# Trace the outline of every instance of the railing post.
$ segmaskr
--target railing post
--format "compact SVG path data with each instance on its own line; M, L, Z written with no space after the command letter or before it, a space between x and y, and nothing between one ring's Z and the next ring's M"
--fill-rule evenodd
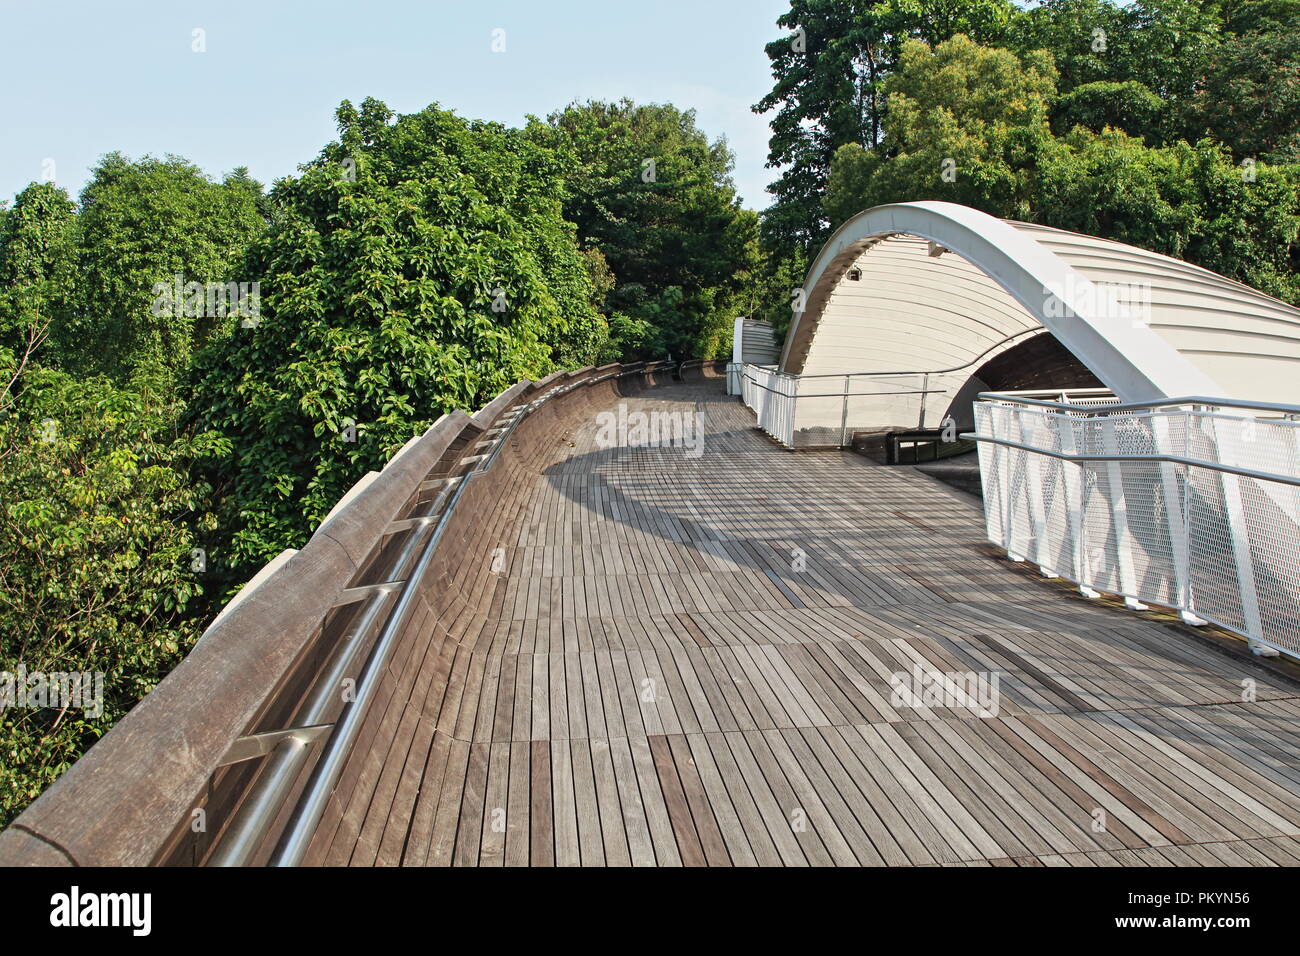
M1100 593L1090 587L1084 537L1085 527L1083 520L1084 502L1086 482L1084 465L1067 461L1062 463L1062 477L1067 503L1067 514L1072 543L1071 558L1073 566L1071 575L1078 585L1081 594L1089 598L1098 598ZM1076 455L1080 450L1074 427L1074 421L1067 412L1059 416L1059 433L1063 453Z
M1016 523L1015 506L1018 489L1023 495L1024 475L1024 464L1027 453L1022 450L1005 447L1005 466L1002 471L1003 483L1003 547L1007 550L1009 559L1017 563L1025 559L1015 545ZM1022 407L1001 406L1005 413L1004 429L1009 440L1014 432L1016 438L1023 439L1023 427L1021 419Z
M1045 553L1046 524L1041 473L1039 456L1031 452L1027 452L1024 457L1025 499L1032 537L1032 559L1043 571L1050 571ZM1024 431L1028 416L1023 409L1019 415L1019 439L1022 444L1033 445Z
M1115 551L1115 559L1118 589L1124 596L1126 606L1133 610L1146 610L1148 606L1137 599L1138 585L1134 567L1135 541L1128 520L1127 500L1124 485L1124 471L1120 462L1110 461L1106 463L1107 475L1107 486ZM1109 454L1120 454L1120 448L1116 433L1114 417L1108 416L1102 419L1102 427L1105 450Z
M1249 532L1239 476L1226 472L1220 472L1221 486L1238 585L1243 623L1250 647L1256 653L1277 653L1265 645L1260 645L1257 639L1263 636L1262 622L1257 598ZM1237 465L1241 456L1230 451L1225 457L1225 445L1231 446L1231 442L1224 440L1223 428L1227 423L1220 417L1211 417L1211 433L1214 443L1216 459L1222 464Z
M1197 626L1207 623L1193 613L1190 580L1189 511L1185 493L1179 487L1177 465L1162 462L1159 467L1166 522L1170 538L1171 560L1173 571L1173 598L1185 623ZM1184 448L1174 449L1168 413L1161 413L1152 417L1152 426L1157 452L1168 455L1186 454L1186 436L1190 427L1190 414L1185 411L1181 413L1183 420ZM1186 478L1182 487L1186 488Z
M926 403L928 388L929 373L928 372L923 375L922 389L920 396L920 405L918 426L918 430L924 430L925 425Z
M846 374L844 377L844 392L842 406L841 439L839 444L841 448L847 447L847 429L848 401L850 386L850 376Z
M984 503L986 535L989 540L1005 547L1005 517L1003 507L1004 500L1002 489L1006 485L1001 452L1006 450L1001 446L987 442L977 442L982 495ZM973 406L975 433L990 435L995 432L994 411L991 403L977 401Z
M796 426L798 393L801 379L797 377L788 379L788 398L785 404L786 412L783 433L783 440L792 450L795 446L794 439Z

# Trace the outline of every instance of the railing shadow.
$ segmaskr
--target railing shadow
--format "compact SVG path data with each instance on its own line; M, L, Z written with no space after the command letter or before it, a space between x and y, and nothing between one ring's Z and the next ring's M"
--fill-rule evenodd
M689 447L596 446L597 420L574 421L564 439L575 451L544 469L549 486L579 506L626 527L635 539L646 534L684 549L693 565L762 576L783 598L750 610L847 608L856 615L881 620L885 632L897 633L903 620L915 620L910 630L939 644L943 653L977 671L990 653L1026 684L1027 693L1007 687L1013 701L1028 710L1043 712L1041 696L1060 702L1062 711L1077 711L1075 701L1052 690L1018 661L1090 690L1100 709L1136 709L1186 702L1185 691L1194 684L1209 699L1233 699L1246 672L1266 687L1269 672L1245 659L1232 676L1209 671L1192 648L1170 643L1170 633L1147 621L1116 615L1102 626L1080 626L1080 616L1099 612L1088 603L1067 609L1069 598L1010 572L991 582L987 561L970 547L983 541L978 509L951 504L954 493L930 479L883 468L847 452L790 453L757 432L748 411L719 387L681 386L635 395L627 407L670 414L700 412L706 426L698 458ZM1032 652L1011 655L953 637L952 628L993 629L989 621L954 620L953 607L992 612L1004 630ZM1032 648L1036 616L1011 610L1019 604L1032 604L1036 615L1054 615L1053 651ZM1098 688L1098 660L1124 660L1125 678ZM917 494L940 494L950 507L927 511ZM712 611L687 604L686 614ZM900 541L893 551L886 545L891 536ZM927 619L935 622L933 633L925 634Z

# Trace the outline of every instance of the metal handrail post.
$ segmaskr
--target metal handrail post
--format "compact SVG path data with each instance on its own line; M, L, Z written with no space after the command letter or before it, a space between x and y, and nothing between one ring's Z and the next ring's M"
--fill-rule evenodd
M841 448L847 447L848 443L847 438L847 427L848 401L850 385L850 376L846 374L844 377L844 395L842 405L841 439L840 444Z
M1014 485L1030 500L1046 487L1036 463L1057 458L1069 470L1086 465L1097 467L1106 493L1099 500L1109 566L1105 582L1092 577L1093 568L1082 553L1079 523L1072 515L1068 530L1074 541L1074 579L1083 587L1098 585L1123 595L1129 608L1143 610L1148 602L1175 607L1189 624L1214 623L1245 638L1254 653L1300 655L1300 627L1274 581L1293 574L1295 546L1285 544L1300 537L1300 470L1294 456L1285 453L1300 435L1292 416L1300 412L1297 406L1186 397L1131 404L1118 414L1115 406L1085 407L988 392L977 406L978 432L961 436L1019 455L1024 470L1009 475L1010 461L997 472L1004 494ZM1192 473L1200 468L1218 476L1208 494L1216 509L1206 515L1200 559L1191 543L1202 519L1193 515ZM1026 414L1060 419L1064 438L1056 449L1051 442L1025 433ZM1207 421L1208 451L1174 439L1170 421L1183 423L1183 436L1191 436L1193 422ZM1241 445L1255 440L1253 424L1247 438L1233 430L1243 421L1270 429L1268 443L1256 454L1246 454ZM1041 565L1042 534L1048 534L1055 555L1064 544L1060 532L1035 523L1034 534ZM1011 516L1009 502L1003 504L1002 545L1015 560L1016 541L1006 526ZM1089 420L1101 433L1082 446L1073 426ZM1016 440L996 424L1003 415L1023 425ZM1245 409L1283 417L1242 417L1221 413L1223 407ZM1149 453L1127 447L1134 440L1155 442ZM986 496L986 523L995 542L991 504ZM1252 542L1252 533L1265 535L1273 551ZM1193 578L1209 593L1198 593ZM1231 600L1220 594L1231 589Z

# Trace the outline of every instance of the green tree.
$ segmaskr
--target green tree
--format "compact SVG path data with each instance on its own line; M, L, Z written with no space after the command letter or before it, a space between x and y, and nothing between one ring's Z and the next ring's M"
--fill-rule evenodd
M1188 104L1186 125L1194 134L1207 133L1227 144L1238 158L1268 156L1281 160L1300 159L1300 17L1286 29L1265 29L1227 38L1205 72L1203 81Z
M748 300L737 310L738 314L746 315L771 324L779 340L783 339L792 321L796 291L802 288L810 262L808 256L801 247L784 254L770 250L765 253L754 281L748 291Z
M771 189L777 202L763 217L766 244L786 251L793 245L816 246L827 234L821 203L834 155L841 147L853 143L870 150L885 134L886 104L885 82L894 69L908 39L935 45L957 34L969 35L980 42L1001 43L1012 30L1020 12L1007 0L792 0L791 9L776 20L789 33L765 46L772 65L774 88L753 108L757 113L772 113L768 165L783 171Z
M668 105L638 105L627 101L575 103L529 126L531 138L571 160L565 176L565 217L576 224L581 244L599 251L615 278L606 296L607 310L623 316L613 331L632 338L615 341L616 350L627 358L706 357L726 345L720 336L731 325L730 302L748 280L754 262L757 219L741 208L730 176L734 159L724 139L712 141L696 126L694 113Z
M176 376L186 368L191 355L219 329L234 322L218 297L206 295L206 285L254 281L235 269L249 242L265 229L260 186L239 169L219 184L210 180L195 166L177 157L131 161L117 152L104 156L81 195L78 297L74 317L57 345L74 359L81 372L104 372L124 381L137 368L155 364ZM180 281L182 298L166 295Z
M856 145L843 146L835 158L825 199L825 213L834 226L865 208L888 202L935 199L957 202L1003 217L1028 218L1032 212L1038 165L1054 143L1047 124L1048 107L1054 92L1055 73L1049 55L1033 52L1021 58L1006 50L980 46L962 35L931 48L919 41L907 41L895 72L884 84L888 102L883 143L871 152Z
M1235 35L1264 32L1281 33L1293 29L1300 17L1300 0L1237 0L1223 4L1224 30Z
M1108 127L1119 129L1154 144L1162 139L1166 120L1166 103L1140 82L1129 80L1124 82L1096 81L1078 86L1056 99L1052 112L1052 128L1060 136L1076 126L1082 126L1097 133Z
M591 270L578 252L572 226L560 216L563 158L500 125L471 122L435 107L395 118L383 103L368 98L359 110L346 101L338 108L339 136L295 177L280 181L272 192L276 210L269 232L252 245L243 271L261 280L261 319L221 337L195 362L194 407L201 423L228 437L234 452L207 465L223 501L220 530L208 550L235 582L283 548L299 545L349 486L449 409L475 408L522 377L539 378L556 367L556 357L588 361L585 348L599 348L604 322L594 310Z
M1163 145L1184 138L1196 139L1209 129L1192 107L1208 76L1219 71L1228 22L1234 14L1243 23L1272 22L1246 11L1255 4L1204 3L1199 0L1148 0L1122 5L1112 0L1048 0L1019 20L1010 45L1019 53L1042 49L1052 53L1058 69L1060 98L1054 107L1053 128L1061 135L1077 124L1099 132L1107 125L1145 139L1150 145ZM1232 109L1231 104L1215 96L1216 108ZM1266 4L1289 4L1296 0L1266 0Z
M1058 88L1063 95L1092 82L1116 82L1120 72L1118 65L1125 57L1124 42L1128 34L1127 15L1124 8L1111 0L1045 0L1016 21L1007 45L1019 53L1045 49L1052 54L1058 73Z
M33 183L17 195L13 208L0 223L0 345L21 356L43 342L52 324L58 326L67 320L76 276L76 220L73 203L64 190L51 183Z
M1199 212L1199 222L1187 245L1186 259L1296 305L1300 305L1300 201L1300 163L1272 164L1260 162L1244 170L1223 146L1211 141L1203 141L1194 147L1181 143L1177 148L1184 171L1173 183L1188 191Z
M215 436L177 432L178 409L165 379L139 376L124 389L101 377L85 379L30 365L23 370L12 352L0 347L0 634L0 670L16 675L21 664L28 673L100 672L103 676L102 712L91 702L79 709L48 706L0 708L0 826L6 823L159 682L181 659L201 632L194 611L202 587L202 560L196 560L194 530L205 520L197 510L208 489L189 472L192 458L225 451Z
M1110 54L1115 80L1136 80L1168 103L1179 104L1188 103L1217 52L1222 40L1223 17L1220 3L1201 0L1139 0L1124 10L1124 35L1118 49Z
M1056 227L1107 238L1176 256L1185 256L1189 240L1196 227L1198 212L1188 194L1172 192L1169 187L1185 172L1177 152L1148 146L1143 140L1115 129L1096 133L1079 128L1064 139L1065 150L1057 151L1041 170L1037 206L1042 222Z
M1157 149L1113 129L1097 135L1078 128L1064 141L1069 149L1055 152L1042 171L1038 215L1046 224L1120 241L1190 261L1294 303L1300 303L1300 284L1295 269L1300 213L1300 165L1272 166L1263 162L1244 170L1221 145L1207 140L1195 146L1183 143Z

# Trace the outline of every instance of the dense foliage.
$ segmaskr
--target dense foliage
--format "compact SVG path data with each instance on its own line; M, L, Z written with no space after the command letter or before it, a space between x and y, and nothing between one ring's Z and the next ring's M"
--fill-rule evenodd
M514 130L465 120L435 107L399 118L374 99L358 109L346 102L338 110L340 139L272 192L277 216L271 229L250 248L244 269L262 279L259 321L241 323L209 348L196 364L193 400L201 422L229 438L234 452L209 463L222 500L222 524L209 549L219 568L233 568L238 580L282 549L300 545L348 487L451 408L475 408L522 377L540 378L560 364L585 365L597 358L607 332L595 308L592 274L559 210L560 168L556 155Z
M1040 165L1049 142L1048 105L1053 94L1055 74L1049 57L1041 53L1020 58L1006 50L983 47L960 35L933 48L914 40L904 46L897 71L883 84L890 104L883 124L890 152L847 144L836 153L823 203L830 220L837 223L868 207L900 199L944 199L984 209L1009 218L1031 218Z
M204 524L200 510L207 490L192 478L188 464L196 455L222 452L219 438L177 429L178 408L161 377L138 377L123 389L103 378L79 379L59 371L30 366L20 372L21 359L0 348L0 563L0 673L101 672L103 677L100 706L0 709L0 825L21 809L174 667L201 632L195 529Z
M757 112L772 113L769 164L782 170L771 190L776 201L764 216L764 233L770 245L781 249L797 244L809 248L819 243L827 234L820 203L829 176L831 160L841 146L852 143L873 149L885 136L886 92L883 84L897 66L904 42L911 37L934 43L960 33L982 42L998 43L1005 39L1016 9L1009 0L792 0L791 9L776 21L789 33L767 45L774 81L773 90L754 107Z
M45 706L0 709L0 826L18 811L178 662L226 596L277 551L300 544L343 492L446 410L475 407L518 379L603 361L725 356L736 314L789 323L792 296L829 230L871 204L931 198L1106 237L1179 256L1300 304L1300 0L1050 0L1032 7L1007 0L793 0L769 45L774 87L754 108L770 118L769 164L778 170L771 206L760 214L738 203L727 142L707 137L690 109L624 100L576 102L518 129L467 120L437 106L399 117L375 99L338 108L338 138L268 193L241 168L216 181L182 158L104 156L76 201L54 183L33 183L0 208L0 670L104 672L103 712Z
M593 102L572 105L530 125L531 138L568 157L564 215L576 225L581 243L601 255L613 279L604 299L614 337L609 355L643 359L667 356L711 358L727 348L737 296L745 290L755 265L757 217L740 207L730 175L734 160L725 140L710 141L695 125L695 114L669 105L640 105L624 100L617 103Z
M17 196L12 208L0 222L0 346L21 355L47 337L50 323L66 321L74 290L75 266L75 224L74 205L65 192L52 183L33 183Z
M1073 229L1179 256L1297 303L1300 217L1300 0L1256 0L1211 4L1182 0L1050 0L1027 11L998 0L945 0L939 4L894 0L795 0L778 24L790 32L768 45L775 87L755 108L773 114L769 162L783 171L772 190L776 201L763 215L764 263L762 314L774 317L789 309L776 275L794 273L834 227L872 204L927 199L955 201L998 215Z
M72 317L63 330L56 326L52 336L71 366L83 372L104 372L122 381L138 368L157 364L175 376L185 370L193 352L220 328L230 325L229 305L193 293L159 302L159 289L235 281L251 282L255 277L233 271L248 242L265 228L261 203L262 187L240 169L215 184L196 167L177 157L131 161L116 153L104 157L83 192L77 224L80 237L77 262L80 278Z
M54 183L33 184L0 210L0 503L0 666L104 672L107 692L102 713L41 708L0 710L0 824L23 806L167 672L229 592L270 555L301 542L346 488L448 409L475 407L518 379L597 362L727 349L731 307L753 253L757 218L736 203L725 143L707 141L690 115L668 107L611 106L607 148L571 137L586 121L516 130L463 119L436 107L398 118L377 100L338 108L339 138L268 195L241 168L215 181L181 158L104 156L76 203ZM654 155L661 175L638 192L641 155ZM602 202L616 212L617 227L591 213ZM634 158L631 177L614 167Z

